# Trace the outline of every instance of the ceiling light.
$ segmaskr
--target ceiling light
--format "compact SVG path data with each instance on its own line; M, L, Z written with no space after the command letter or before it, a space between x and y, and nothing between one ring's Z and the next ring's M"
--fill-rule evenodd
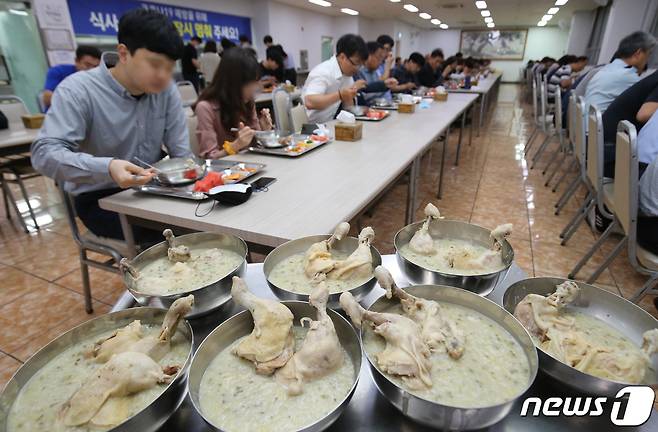
M559 8L557 7L552 7L554 8L550 8L547 12L547 14L552 15L556 14L559 10Z
M488 23L487 22L487 27L490 28L496 27L494 26L496 25L492 22Z
M546 22L550 21L553 17L553 15L544 15L541 20Z
M438 26L442 29L447 29L450 27L447 24L443 23Z
M487 7L486 1L476 1L475 4L478 9L486 9Z
M441 23L442 22L438 19L434 18L433 20L432 18L430 22L435 25L440 25Z
M431 19L431 15L427 13L423 12L419 14L419 17L426 20L429 19Z
M390 2L394 3L398 3L402 0L390 0Z
M354 16L359 15L359 12L355 10L348 8L341 8L340 10L341 12L349 15L353 15Z
M8 11L11 15L12 14L23 16L28 16L28 12L24 10L21 10L10 8L9 7Z
M331 6L331 2L324 0L307 0L311 3L320 6L325 7L329 7Z
M413 13L418 12L418 8L415 6L411 4L406 4L402 7L406 10Z
M492 15L491 14L490 11L486 10L483 10L480 12L483 17L487 17Z
M539 22L538 22L537 26L541 27L546 26L547 23L545 21L541 21Z
M484 20L485 23L489 23L493 22L493 18L491 17L485 17Z
M555 5L556 6L560 6L564 5L569 1L567 0L556 0Z

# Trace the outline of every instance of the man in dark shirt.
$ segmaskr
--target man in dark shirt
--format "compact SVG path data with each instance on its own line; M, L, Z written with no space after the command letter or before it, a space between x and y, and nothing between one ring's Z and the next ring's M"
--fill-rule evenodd
M185 45L181 61L182 67L182 72L184 80L191 81L198 93L199 89L199 75L198 70L199 66L197 48L202 42L201 38L194 36L187 45Z
M427 87L435 87L441 84L442 80L441 71L441 66L444 60L444 55L442 50L437 48L433 50L422 68L418 74L418 81L420 85Z
M260 66L261 82L267 87L283 81L284 73L284 62L282 50L278 45L270 46L266 51L266 58L260 62Z
M602 117L604 133L604 176L614 178L615 147L617 126L620 121L627 120L634 124L639 131L644 124L649 120L658 107L658 73L654 72L633 85L617 96L604 112Z
M401 93L409 93L418 86L417 75L425 63L425 59L421 53L413 52L403 66L396 68L392 71L392 77L398 81L398 85L390 89L394 92Z

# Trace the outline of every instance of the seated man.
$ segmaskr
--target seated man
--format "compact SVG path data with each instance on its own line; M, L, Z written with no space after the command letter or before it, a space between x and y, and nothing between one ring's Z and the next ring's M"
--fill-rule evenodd
M558 85L563 94L569 89L570 89L575 79L575 75L581 72L587 64L588 59L584 56L578 57L569 55L564 61L564 64L555 71L550 77L547 86L547 92L548 100L553 101L555 94Z
M100 62L101 53L98 48L90 46L80 45L76 50L76 55L74 64L62 64L54 66L48 69L44 86L43 97L43 102L47 110L50 107L53 93L58 85L66 78L70 75L76 72L89 70L98 66Z
M265 87L269 87L283 81L284 79L284 61L282 49L275 45L266 49L266 58L260 62L260 70L261 82Z
M620 121L627 120L633 123L639 132L658 107L658 73L654 72L627 89L616 98L609 106L602 116L604 135L604 175L607 177L614 177L615 146L617 126Z
M383 98L392 103L392 96L389 88L395 86L398 82L393 78L389 78L383 81L381 79L379 68L382 59L387 55L383 46L377 42L368 42L367 45L369 55L363 66L354 77L354 81L365 81L366 85L360 90L358 100L360 105L372 105L376 99Z
M443 81L441 73L441 66L444 60L444 55L442 50L437 48L432 51L424 65L418 73L418 81L420 85L431 88L441 85L442 81Z
M658 254L658 114L654 114L638 134L637 141L637 150L640 169L639 199L638 204L637 240L640 245L654 254Z
M391 77L391 72L393 67L397 66L397 62L394 66L394 62L396 61L393 56L393 48L395 43L392 37L386 34L382 34L375 40L384 47L385 55L383 60L378 68L378 71L382 80L385 80Z
M347 107L352 106L358 90L365 85L365 81L354 82L353 77L368 57L368 50L365 42L360 36L352 34L346 34L339 39L336 46L336 54L329 59L319 64L310 71L302 92L302 97L310 123L322 123L327 122L335 118L341 105Z
M656 43L656 39L650 34L643 32L634 32L621 40L617 51L617 57L610 63L602 68L588 83L585 98L587 108L592 104L604 113L613 100L625 90L640 80L639 72L644 70L651 52Z
M61 183L74 197L76 212L87 228L98 236L123 239L118 214L99 208L98 200L126 188L143 185L154 177L153 171L142 168L129 162L137 158L152 164L161 158L161 148L163 143L171 157L190 157L188 130L180 96L172 78L176 60L182 55L183 43L176 29L166 16L154 11L143 9L133 9L120 18L118 33L118 63L110 67L103 61L100 66L83 74L74 74L61 83L54 95L52 106L31 149L33 166L41 173ZM161 235L151 230L135 230L137 243L148 243L161 240Z
M392 76L399 82L396 86L392 88L393 92L402 93L409 93L418 86L417 74L425 64L425 59L421 53L413 52L409 57L402 67L395 68L392 72Z

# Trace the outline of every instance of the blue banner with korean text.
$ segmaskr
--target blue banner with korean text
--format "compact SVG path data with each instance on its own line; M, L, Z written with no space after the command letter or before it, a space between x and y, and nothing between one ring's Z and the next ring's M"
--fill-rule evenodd
M251 41L251 18L237 16L157 3L132 0L116 0L112 1L96 0L68 0L69 8L74 29L76 35L113 36L117 35L119 18L126 12L136 8L143 8L155 10L169 17L184 39L188 40L193 36L197 36L203 39L214 39L218 41L224 38L237 42L240 35L246 35Z

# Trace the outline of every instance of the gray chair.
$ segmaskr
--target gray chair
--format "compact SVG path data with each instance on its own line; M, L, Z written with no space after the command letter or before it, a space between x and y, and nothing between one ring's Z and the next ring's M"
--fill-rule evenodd
M188 107L192 105L197 100L198 96L197 92L193 84L189 81L180 81L176 83L176 84L180 94L183 107Z
M89 275L89 266L114 273L119 274L119 264L123 256L130 256L128 247L124 242L117 240L104 238L96 236L92 232L81 233L77 225L75 208L72 197L59 185L60 192L62 196L66 215L72 235L79 249L79 256L85 302L85 311L90 314L93 313L90 278ZM109 259L105 261L98 261L88 257L88 252L95 252L108 257Z
M285 132L294 132L292 126L291 117L292 101L289 93L282 88L277 88L272 95L272 101L276 126L276 129Z

